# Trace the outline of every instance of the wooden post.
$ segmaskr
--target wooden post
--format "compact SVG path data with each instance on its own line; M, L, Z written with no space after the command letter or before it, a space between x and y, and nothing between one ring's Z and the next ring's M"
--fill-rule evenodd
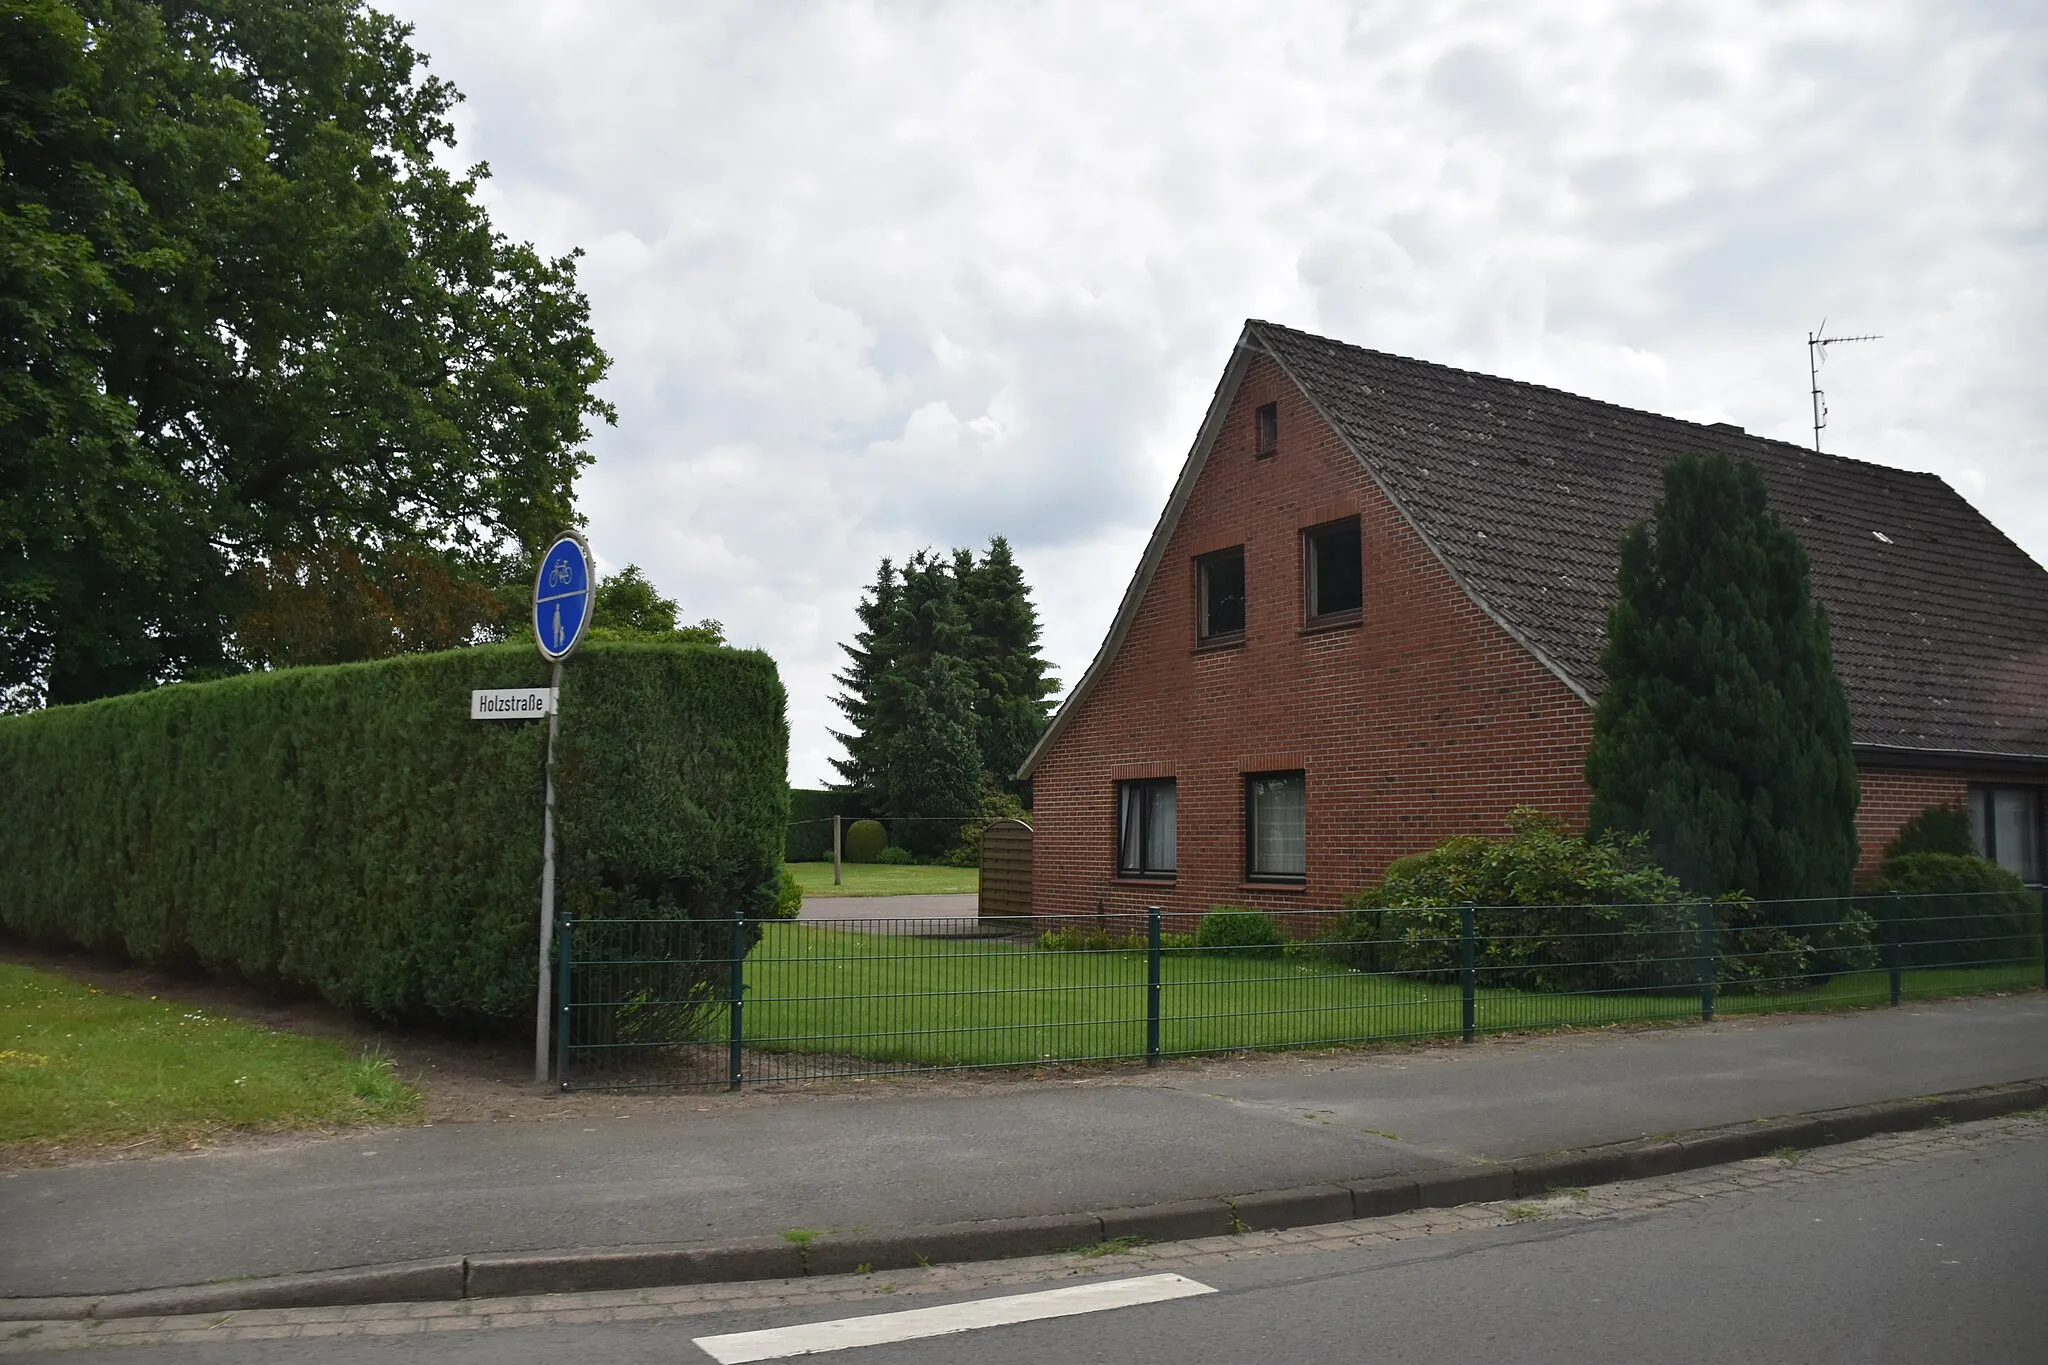
M842 885L842 841L841 837L842 815L835 813L832 818L833 824L833 836L832 841L834 886Z

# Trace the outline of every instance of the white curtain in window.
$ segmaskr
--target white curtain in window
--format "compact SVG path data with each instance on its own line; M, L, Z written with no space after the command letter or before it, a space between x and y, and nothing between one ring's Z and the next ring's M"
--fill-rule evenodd
M1175 782L1167 781L1147 784L1145 789L1150 799L1146 835L1146 870L1158 872L1176 871L1177 825L1177 790Z
M1252 779L1251 788L1251 818L1253 846L1252 872L1256 875L1281 876L1304 876L1306 868L1305 847L1305 780L1300 774Z
M1118 867L1122 872L1167 873L1176 871L1176 784L1171 780L1129 781L1119 787L1119 822Z
M1998 788L1992 792L1992 828L1997 860L2000 865L2029 881L2037 879L2036 834L2038 819L2034 790L2021 788Z

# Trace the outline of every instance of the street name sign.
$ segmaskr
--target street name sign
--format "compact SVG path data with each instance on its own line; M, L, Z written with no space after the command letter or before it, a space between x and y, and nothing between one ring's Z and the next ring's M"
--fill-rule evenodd
M501 689L476 689L472 691L470 717L474 720L513 720L542 718L555 712L557 704L557 694L554 688L505 688Z
M543 556L535 582L533 600L533 623L540 654L550 662L559 662L573 652L583 636L594 614L595 578L588 548L572 533L557 538Z

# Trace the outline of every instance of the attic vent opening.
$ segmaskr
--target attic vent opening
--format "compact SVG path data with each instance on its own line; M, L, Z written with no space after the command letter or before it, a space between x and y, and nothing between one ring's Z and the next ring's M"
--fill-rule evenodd
M1895 543L1891 538L1881 531L1873 530L1872 534L1876 539L1885 544L1891 544Z
M1278 439L1278 421L1277 402L1269 402L1258 407L1256 411L1256 439L1255 454L1260 457L1272 455L1277 451Z

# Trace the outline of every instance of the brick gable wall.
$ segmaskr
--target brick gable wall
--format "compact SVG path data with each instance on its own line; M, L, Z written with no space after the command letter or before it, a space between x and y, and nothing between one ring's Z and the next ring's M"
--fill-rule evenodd
M1460 832L1502 832L1509 808L1530 804L1582 821L1588 797L1581 773L1591 714L1577 697L1472 602L1277 367L1263 357L1251 365L1121 648L1034 773L1034 910L1042 914L1121 913L1155 903L1186 914L1227 902L1274 909L1337 908L1347 893L1375 882L1390 860ZM1245 883L1244 773L1298 768L1307 772L1308 875L1298 889ZM1364 620L1353 626L1313 633L1303 629L1302 529L1352 514L1360 515L1365 565ZM1115 877L1116 780L1169 775L1177 779L1179 872L1172 884ZM1247 630L1238 648L1196 651L1194 557L1240 543L1246 548ZM1254 411L1279 402L1279 453L1255 458Z
M1180 925L1214 904L1334 910L1351 891L1377 883L1389 861L1458 834L1502 835L1507 810L1531 804L1579 825L1590 800L1581 770L1591 731L1591 709L1471 600L1278 367L1262 356L1251 364L1121 648L1034 771L1033 911L1038 914L1123 916L1159 903ZM1285 769L1306 770L1308 875L1299 888L1245 882L1244 774ZM1315 632L1303 627L1302 529L1354 514L1360 516L1366 579L1361 623ZM1116 782L1169 775L1177 780L1179 874L1170 882L1115 876ZM1867 877L1902 823L1928 805L1962 803L1971 775L1866 768L1862 773L1860 878ZM1242 646L1197 650L1194 557L1240 544L1246 549L1247 627ZM1279 453L1255 458L1255 410L1267 401L1279 403Z

